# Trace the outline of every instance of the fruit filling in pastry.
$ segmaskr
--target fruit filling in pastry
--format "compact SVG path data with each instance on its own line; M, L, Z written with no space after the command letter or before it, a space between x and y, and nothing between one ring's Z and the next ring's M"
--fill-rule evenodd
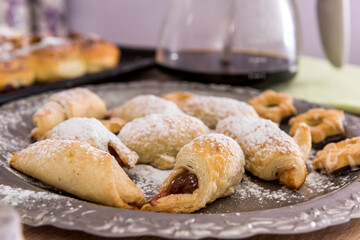
M184 174L176 178L171 182L170 186L166 189L164 189L152 198L149 202L151 205L155 205L155 202L160 198L173 194L191 194L196 190L198 189L198 179L196 175L185 170Z
M197 137L208 133L209 131L205 124L198 119L182 113L173 115L163 114L154 114L144 117L135 119L124 126L121 130L118 136L124 144L139 155L139 163L147 163L163 169L171 169L174 165L176 155L182 147Z
M230 117L219 122L215 131L229 136L236 140L244 152L246 160L245 168L254 175L264 180L270 181L278 179L283 184L293 189L299 189L306 180L307 172L305 163L307 159L303 159L309 155L311 138L309 136L309 130L306 130L306 126L302 125L304 129L305 133L297 132L297 142L284 132L272 121L264 119L248 119L237 116ZM299 147L298 143L307 145L304 147Z
M315 156L313 160L313 167L316 169L325 169L329 173L333 173L340 172L343 170L350 168L351 170L355 170L359 169L360 163L360 137L353 137L355 138L348 139L335 143L330 143L325 146L323 150L319 151Z
M219 121L228 117L237 115L249 118L251 117L258 118L258 115L255 110L252 106L244 102L230 98L210 96L199 96L194 94L183 92L175 92L164 95L163 98L174 101L182 110L182 111L203 121L209 128L214 129Z
M136 118L144 117L151 114L179 114L183 113L176 104L172 102L153 95L140 95L133 98L128 101L122 105L113 109L108 112L108 117L118 117L127 121L130 121Z
M50 130L58 124L70 118L77 117L85 117L101 119L105 118L106 112L106 106L104 101L98 96L93 92L87 89L83 88L76 88L69 90L60 92L55 94L51 96L43 106L33 115L33 123L35 126L31 133L31 137L37 140L44 138L45 133Z
M278 124L283 121L296 114L297 111L293 104L293 99L290 95L282 93L277 93L272 90L268 90L263 92L257 96L250 99L247 102L254 107L259 116L263 118L269 119Z
M344 112L339 110L316 108L317 109L312 109L304 113L290 119L289 123L291 127L289 133L292 137L294 135L299 125L303 123L307 124L310 128L312 140L312 146L316 149L320 149L330 142L336 142L341 140L346 137L345 133L344 122Z
M118 162L122 166L130 168L134 167L138 159L138 155L123 144L119 138L118 138L112 133L98 120L94 118L71 118L59 124L46 134L45 136L47 139L62 140L74 140L88 143L92 146L106 152L110 153Z
M243 153L239 145L232 139L222 134L214 133L198 137L181 149L177 155L174 169L159 188L158 193L149 203L144 205L141 210L146 211L182 213L190 213L206 206L206 204L214 201L218 198L228 196L234 193L234 186L241 181L244 171L244 166L245 162Z

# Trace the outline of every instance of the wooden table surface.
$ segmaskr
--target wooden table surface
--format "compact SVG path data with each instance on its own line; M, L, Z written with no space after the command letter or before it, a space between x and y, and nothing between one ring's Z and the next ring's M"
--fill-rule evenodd
M354 219L349 222L339 225L327 228L313 232L304 234L282 235L259 235L252 237L246 239L250 240L262 240L266 239L279 240L318 240L322 239L331 240L351 240L360 239L360 219ZM110 239L108 240L117 239L133 239L131 240L140 239L150 239L152 240L161 238L148 237L128 238L109 238L99 237L87 234L82 232L76 231L72 231L64 230L56 228L50 226L34 227L30 227L23 225L23 231L25 240L49 240L47 239L56 240L91 240ZM155 77L158 79L166 79L167 77L153 70L136 77L138 79L142 79L150 77Z

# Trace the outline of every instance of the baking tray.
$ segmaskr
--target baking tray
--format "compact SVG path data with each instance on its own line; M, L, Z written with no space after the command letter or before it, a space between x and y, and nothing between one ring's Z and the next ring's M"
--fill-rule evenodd
M236 193L226 198L221 198L192 214L176 214L141 212L108 207L84 201L25 175L9 167L8 161L11 157L10 153L18 151L30 144L29 134L33 126L31 122L32 115L46 100L53 93L45 93L4 104L0 109L0 201L14 206L20 214L23 223L32 226L52 225L59 228L83 231L92 234L107 237L152 236L182 239L216 238L237 239L259 234L291 234L315 231L329 226L343 223L360 216L360 193L359 172L352 172L341 175L329 176L313 171L310 160L307 164L309 174L303 187L297 191L290 190L276 182L266 182L258 179L247 173L241 183L236 186ZM116 106L139 94L154 94L159 95L173 91L190 91L198 94L222 96L245 100L258 94L260 91L249 88L233 87L226 85L208 85L197 83L154 80L124 83L110 83L87 87L104 98L109 108ZM132 170L127 170L129 175L144 193L147 199L156 193L158 187L168 173L146 165L138 165ZM345 114L345 125L347 137L360 136L360 118L349 114ZM300 113L319 106L305 101L295 100L294 104ZM280 126L286 131L288 126Z
M8 92L0 92L0 105L13 100L44 92L52 90L69 88L86 84L97 84L105 82L117 81L121 81L151 67L155 65L154 55L155 51L150 49L135 48L124 46L118 46L121 50L121 58L117 67L99 72L99 73L88 74L80 77L56 82L50 83L37 83L34 85L28 87L24 87Z

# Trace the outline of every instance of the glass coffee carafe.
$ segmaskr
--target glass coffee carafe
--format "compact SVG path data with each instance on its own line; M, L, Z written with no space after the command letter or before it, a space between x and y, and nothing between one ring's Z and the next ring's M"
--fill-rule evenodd
M156 55L156 63L161 70L181 76L189 80L207 81L243 85L254 85L287 81L295 76L298 68L298 61L300 46L300 32L296 8L294 0L173 0L167 14Z

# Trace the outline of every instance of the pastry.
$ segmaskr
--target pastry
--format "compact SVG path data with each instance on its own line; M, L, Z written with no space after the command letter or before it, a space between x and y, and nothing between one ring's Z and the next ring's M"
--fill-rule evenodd
M32 85L34 81L34 73L21 59L13 58L14 59L9 59L0 61L0 91L13 90L20 87Z
M360 137L353 137L355 138L348 139L335 143L330 143L325 146L323 150L319 151L315 156L313 160L313 167L316 169L325 169L328 173L332 173L340 171L345 168L358 169L358 166L360 166Z
M55 94L51 96L43 106L33 115L33 123L35 126L31 133L31 137L38 140L43 138L44 134L58 124L70 118L77 117L93 117L99 119L103 119L106 114L106 106L104 101L94 93L88 89L82 88L76 88L69 90L60 92Z
M122 105L113 109L108 112L108 117L118 117L123 119L127 121L130 121L136 118L143 117L152 114L178 114L182 113L182 112L177 105L170 101L165 100L159 97L152 95L140 95L133 98Z
M12 52L17 49L21 48L27 44L28 42L28 38L21 32L17 30L2 25L1 27L0 25L0 52Z
M108 206L130 209L136 209L141 207L145 202L144 196L140 189L135 185L116 161L110 154L95 148L86 143L76 141L64 140L45 140L34 143L18 153L14 153L10 161L10 165L16 169L26 174L42 181L50 185L75 195L83 199Z
M196 96L198 95L188 92L173 92L160 96L165 99L173 102L177 104L181 109L183 105L184 105L187 100Z
M208 133L208 129L200 120L185 114L175 114L171 115L165 114L153 114L142 118L138 118L126 124L121 130L118 136L124 144L139 155L139 163L148 163L163 169L168 169L173 167L176 155L183 146L197 137Z
M146 211L181 213L188 213L193 212L216 200L217 198L228 196L234 193L234 186L241 181L244 171L244 156L242 151L238 144L230 138L224 135L215 133L196 138L191 142L183 147L177 155L174 169L159 188L158 193L151 201L140 209Z
M115 134L119 133L122 128L124 127L127 122L128 121L126 121L120 118L114 117L112 118L100 120L103 125L110 131Z
M269 120L263 119L249 119L238 116L234 116L220 121L217 126L216 131L229 136L236 140L244 152L246 160L245 168L254 175L264 180L270 181L278 179L283 184L293 189L299 189L305 181L307 174L305 163L306 160L302 158L307 154L302 152L299 147L292 138L280 129L276 124Z
M330 142L334 142L339 141L345 138L345 131L343 123L344 121L344 112L339 110L316 108L317 109L312 109L304 113L290 119L289 123L291 127L289 133L292 137L294 135L298 127L301 123L305 123L310 127L312 140L312 146L317 149L321 148L325 145Z
M115 67L118 65L121 53L118 47L112 43L106 41L95 35L91 35L87 36L77 33L73 33L69 35L71 39L80 43L81 55L83 59L86 64L86 73L92 73Z
M81 57L80 52L80 46L64 38L56 37L44 37L39 40L31 45L31 50L30 57L28 61L29 66L34 70L37 81L42 82L52 82L61 80L66 79L75 78L84 75L86 71L86 67L85 63Z
M202 120L209 128L214 129L219 121L226 118L230 116L240 115L246 117L251 117L258 118L258 115L252 106L244 102L229 98L222 97L208 96L191 96L191 94L182 92L176 92L165 95L164 97L171 100L175 100L175 101L185 113L198 118Z
M269 119L278 124L283 120L288 118L294 115L298 112L297 111L293 104L293 99L290 95L283 93L277 93L272 90L268 90L263 92L257 96L250 99L247 102L254 107L259 116L263 118Z
M116 159L121 166L125 166L130 168L134 167L138 159L138 155L125 146L125 145L98 120L93 118L71 118L61 123L56 126L45 135L46 139L61 140L74 140L78 141L85 142L98 149L109 153Z

